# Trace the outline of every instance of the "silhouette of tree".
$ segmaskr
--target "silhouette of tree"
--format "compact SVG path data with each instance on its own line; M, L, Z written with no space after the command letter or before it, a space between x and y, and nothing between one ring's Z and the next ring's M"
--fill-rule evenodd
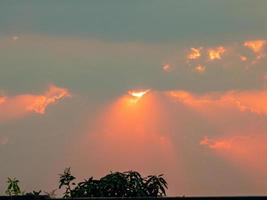
M63 187L64 185L65 189L65 190L63 198L67 198L72 196L71 193L72 189L71 191L71 182L77 178L71 175L71 173L70 166L69 168L65 168L64 172L62 173L64 174L59 174L60 176L60 181L59 179L60 186L59 184L59 189ZM72 185L75 185L75 183L72 183Z
M98 180L92 177L81 182L77 184L71 182L76 179L71 174L70 168L66 168L63 174L60 175L60 183L59 188L65 186L64 198L81 197L151 197L166 196L165 190L167 187L167 183L164 178L162 174L158 176L154 175L151 175L147 177L142 177L139 173L135 171L119 172L113 172L103 177ZM72 190L71 185L75 185L76 186Z
M15 178L11 179L13 178L8 177L7 182L7 188L5 192L6 194L10 196L14 195L16 196L21 194L22 193L20 188L19 185L19 180L18 180Z

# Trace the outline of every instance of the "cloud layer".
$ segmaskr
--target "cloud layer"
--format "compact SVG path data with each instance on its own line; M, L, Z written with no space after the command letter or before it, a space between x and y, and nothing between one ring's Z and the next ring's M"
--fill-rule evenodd
M266 45L263 39L243 40L239 42L224 44L221 40L214 44L191 45L134 43L119 43L108 41L23 35L19 35L19 39L15 40L11 37L2 43L6 48L1 55L5 73L13 75L22 86L18 87L1 73L0 82L4 83L3 88L18 95L6 95L1 91L0 103L1 143L2 155L18 144L23 144L23 148L15 147L21 154L35 156L35 152L24 147L32 140L43 147L41 154L53 154L55 163L46 164L52 168L46 171L53 178L66 166L72 166L79 176L101 176L112 170L139 170L145 174L164 173L170 185L169 194L204 195L242 194L261 193L266 189L263 183L257 181L257 177L267 177L264 169L266 165L265 159L253 159L259 154L267 152L264 146L266 139L267 107L265 101L267 93L264 83L266 76ZM72 98L69 106L47 113L48 109L52 109L52 105L71 95L67 87L79 95ZM44 82L56 82L67 88L62 88L51 85L46 91L33 94L20 92L30 90L39 91ZM34 83L25 81L29 74L33 74ZM6 170L2 172L2 176L11 171L6 165ZM51 178L46 185L50 185L57 180ZM8 59L8 52L18 59ZM43 115L43 117L26 117L34 114ZM28 50L20 57L22 47ZM16 159L14 155L12 165L16 167ZM52 144L51 149L47 150L47 144ZM19 74L21 64L25 67ZM226 177L234 177L233 181ZM32 181L32 186L37 182ZM40 132L40 127L44 127Z

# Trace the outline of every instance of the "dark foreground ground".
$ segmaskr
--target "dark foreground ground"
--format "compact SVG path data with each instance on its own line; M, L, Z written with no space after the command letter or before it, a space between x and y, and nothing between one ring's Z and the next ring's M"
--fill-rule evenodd
M229 199L238 200L244 200L242 199L249 200L267 200L267 196L210 196L206 197L202 196L196 197L184 196L182 197L172 197L152 198L144 197L132 198L124 198L110 197L104 198L106 197L90 198L74 198L71 200L214 200L231 200ZM0 196L0 200L64 200L61 198L50 198L46 196L37 197L23 196Z

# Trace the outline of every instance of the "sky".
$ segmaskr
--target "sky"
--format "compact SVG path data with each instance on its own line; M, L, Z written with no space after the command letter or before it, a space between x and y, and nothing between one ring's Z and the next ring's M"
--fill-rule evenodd
M146 175L163 173L169 185L168 196L188 195L267 195L267 187L265 181L267 177L267 103L267 25L267 0L200 0L127 0L56 1L50 0L1 0L0 5L0 193L4 194L6 177L17 177L21 182L22 189L28 191L43 189L48 192L58 187L58 176L66 167L70 167L79 180L92 176L98 178L112 171L136 170Z

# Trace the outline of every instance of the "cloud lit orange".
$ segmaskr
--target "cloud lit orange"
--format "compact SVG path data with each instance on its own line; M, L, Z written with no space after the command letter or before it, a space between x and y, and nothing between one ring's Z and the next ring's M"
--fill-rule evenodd
M219 47L211 49L208 50L208 55L210 60L222 59L221 58L224 53L225 53L226 49L222 46Z
M206 145L208 147L212 149L221 149L226 150L232 148L233 142L233 140L222 140L224 139L219 140L218 138L218 140L207 138L209 137L204 137L200 142L201 145Z
M245 56L240 56L240 60L244 62L248 60L249 59Z
M267 43L267 41L265 40L255 40L251 41L248 41L244 42L244 46L250 49L257 55L257 59L260 59L263 55L263 49L264 47Z
M6 97L2 104L0 104L0 121L12 119L21 117L29 113L34 112L32 113L44 114L46 110L48 105L55 103L61 99L70 96L70 94L68 90L64 88L56 87L58 86L51 85L45 93L41 95L37 95L25 94L12 97Z
M237 134L228 135L217 138L212 139L207 137L205 137L200 141L200 145L203 145L214 151L224 158L234 163L239 165L243 170L248 170L250 174L254 171L253 174L259 177L266 176L267 159L266 159L260 155L266 155L267 151L266 143L267 137L265 133L253 133L251 134L245 134L241 135Z
M187 56L187 58L191 60L200 58L201 56L201 52L200 52L202 48L201 47L199 48L193 48L189 49L191 50Z
M201 110L205 112L213 107L233 107L237 109L242 112L252 112L258 114L262 114L267 115L267 105L266 101L267 95L267 90L253 90L251 91L231 91L218 93L207 93L202 95L198 95L185 91L173 91L167 92L167 95L173 99L174 99L185 104L198 110Z
M162 67L163 70L167 72L170 72L172 67L171 66L170 64L164 64Z
M206 67L203 65L197 65L194 69L195 72L198 73L202 74L203 73L206 71Z
M43 94L45 95L35 96L35 97L30 105L27 106L27 110L41 114L45 114L44 113L46 109L49 104L52 104L61 99L65 97L71 96L70 95L69 91L63 88L60 88L53 85L51 85L48 91Z

